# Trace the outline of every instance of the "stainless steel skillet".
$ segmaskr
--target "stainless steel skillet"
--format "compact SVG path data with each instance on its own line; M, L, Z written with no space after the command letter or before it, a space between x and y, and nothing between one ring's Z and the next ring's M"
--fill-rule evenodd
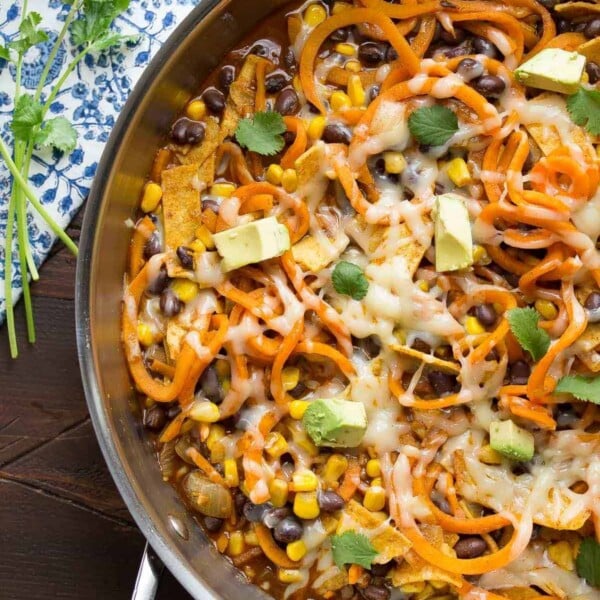
M217 552L183 505L174 490L163 482L150 443L143 430L120 343L120 307L127 252L131 232L125 222L134 216L137 202L155 152L177 114L202 81L241 38L285 0L200 0L193 11L171 36L145 71L122 111L104 151L87 204L81 239L76 288L76 319L79 360L89 410L102 452L118 488L136 522L159 557L189 592L197 599L253 600L267 597L257 588L246 584L237 570ZM139 581L135 598L150 598L153 594L153 582ZM152 562L147 562L145 573L153 573Z

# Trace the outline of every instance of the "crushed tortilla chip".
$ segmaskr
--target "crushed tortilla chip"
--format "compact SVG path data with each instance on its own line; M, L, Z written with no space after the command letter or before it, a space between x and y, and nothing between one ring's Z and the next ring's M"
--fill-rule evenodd
M344 587L348 582L348 577L347 572L339 570L335 566L330 569L332 573L330 577L327 577L321 584L322 577L317 578L320 584L317 589L319 594L323 595L327 592L334 592Z
M325 175L323 168L326 163L326 153L324 143L318 142L297 158L294 165L298 176L298 188L301 190L307 186L311 186L311 193L316 181L321 181L327 183L329 181Z
M579 359L593 372L600 372L600 354L596 350L600 345L600 323L593 323L588 325L585 331L575 343L575 347Z
M292 246L292 254L295 261L305 270L313 273L317 273L329 265L333 259L324 249L317 239L311 235L307 235L297 243Z
M460 575L450 573L434 565L428 563L422 559L414 552L410 551L406 556L406 560L392 571L392 582L394 587L402 586L406 584L433 581L442 581L456 587L460 587L462 582Z
M574 2L570 2L560 3L555 6L554 9L561 17L568 19L572 19L580 17L592 16L593 13L600 13L600 4L595 4L588 2L576 1Z
M577 50L579 54L584 55L589 61L593 62L600 63L600 37L593 38L595 39L587 41L579 46Z
M187 333L187 329L178 324L175 320L170 319L167 324L167 330L165 340L165 347L169 360L172 362L176 360L181 350L183 339Z
M460 374L460 364L440 359L433 355L425 353L404 345L396 344L392 344L391 348L395 351L405 356L416 359L417 361L426 363L444 372L454 374Z
M352 530L365 533L378 553L373 562L377 564L384 564L396 558L404 556L411 546L411 542L392 525L383 526L386 516L382 513L373 513L352 499L344 510L337 529L338 535L346 531ZM377 529L378 533L370 536L367 531Z

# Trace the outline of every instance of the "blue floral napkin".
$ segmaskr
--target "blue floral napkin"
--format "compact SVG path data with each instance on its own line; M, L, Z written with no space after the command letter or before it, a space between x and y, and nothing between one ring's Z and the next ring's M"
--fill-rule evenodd
M130 9L115 21L114 28L125 34L139 34L140 38L136 45L127 44L98 55L88 56L70 76L49 112L63 115L72 122L78 133L78 145L74 152L58 160L49 152L37 152L31 170L31 184L38 197L55 220L64 227L69 223L87 195L102 151L120 110L141 73L152 57L176 26L199 0L131 0ZM44 17L41 25L48 33L50 38L46 43L29 50L25 58L22 83L26 92L34 91L52 45L68 11L68 6L59 0L28 0L28 11L37 11ZM12 112L15 80L15 67L0 58L0 135L13 147L9 124ZM5 317L4 277L4 243L6 232L8 198L10 191L10 176L4 163L0 158L0 325ZM33 211L28 214L29 230L35 261L38 267L48 254L55 238L40 217ZM5 45L17 36L22 1L0 0L0 45ZM49 80L54 80L75 50L67 40L62 46L50 71ZM13 267L12 289L15 300L21 294L21 276L17 260Z

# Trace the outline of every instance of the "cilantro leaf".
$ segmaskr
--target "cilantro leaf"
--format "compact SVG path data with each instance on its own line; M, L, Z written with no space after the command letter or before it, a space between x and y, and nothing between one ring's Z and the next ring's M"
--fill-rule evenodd
M28 141L30 138L35 127L40 125L42 121L43 107L41 103L35 100L33 96L28 94L20 95L15 107L11 126L16 140Z
M364 534L359 534L352 530L348 530L340 535L333 535L331 538L332 551L334 560L338 568L342 569L345 564L357 564L369 570L374 559L378 553L373 547L369 539Z
M10 60L10 54L9 49L3 46L0 46L0 59L9 60Z
M368 290L369 284L361 268L356 265L346 261L340 261L333 270L332 277L332 282L335 289L338 293L350 296L355 300L362 300L366 295Z
M562 393L569 393L576 397L578 400L587 401L600 405L600 377L586 377L579 375L568 375L560 378L556 387L555 392Z
M433 146L439 146L445 144L458 129L458 121L455 113L446 107L439 105L419 108L413 111L408 120L408 126L411 133L416 140L420 143Z
M13 49L22 55L30 48L40 43L48 40L48 34L37 27L42 20L41 14L35 12L29 12L22 21L19 27L20 37L13 41L9 42L9 48Z
M591 585L595 587L600 587L600 545L593 537L583 538L576 559L576 567L578 575L584 578Z
M111 24L116 17L128 8L130 0L84 0L83 7L83 15L72 23L70 28L74 44L78 46L101 44L99 50L104 49L117 43L121 42L123 38L118 34L110 34L109 31Z
M256 152L262 155L271 156L280 151L284 145L284 140L282 135L286 130L286 126L280 113L273 111L267 111L265 112L257 112L252 119L248 118L243 119L239 122L235 132L236 139L239 144L251 151Z
M567 98L567 109L574 123L581 126L585 126L588 132L594 135L600 135L600 91L591 90L581 86L578 91Z
M538 361L545 355L550 345L551 341L550 337L546 331L538 327L538 323L542 316L533 308L527 307L525 308L516 308L507 312L508 321L512 332L521 346L530 353L534 360Z
M71 153L75 148L77 143L77 133L72 124L64 117L57 117L44 123L43 127L37 134L35 138L35 144L44 147L52 147L63 152Z

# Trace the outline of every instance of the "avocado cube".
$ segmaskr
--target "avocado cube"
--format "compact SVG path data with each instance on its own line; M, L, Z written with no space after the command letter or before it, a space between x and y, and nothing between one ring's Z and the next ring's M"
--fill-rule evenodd
M367 419L364 405L360 402L350 401L338 398L323 398L312 401L302 417L303 425L308 434L317 446L340 447L355 447L359 445L366 431L367 425Z
M463 197L458 194L448 193L436 197L434 232L435 240L435 262L436 270L440 272L457 270L465 268L473 264L473 247L471 227L469 216Z
M490 444L491 448L509 459L517 461L530 461L533 457L535 448L533 435L528 431L516 425L511 419L503 421L495 421L490 424Z
M515 70L516 79L527 86L565 94L572 94L576 92L580 84L586 61L585 57L576 52L571 52L557 48L547 48L542 50Z

